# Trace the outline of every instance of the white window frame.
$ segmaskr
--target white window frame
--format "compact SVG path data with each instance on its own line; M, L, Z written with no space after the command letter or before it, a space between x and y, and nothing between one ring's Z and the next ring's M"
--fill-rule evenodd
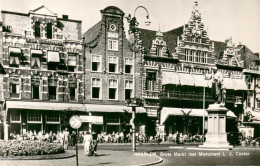
M30 113L27 113L27 123L34 123L41 124L42 122L42 113L40 113L41 117L41 121L29 121L28 118L28 114Z
M125 58L125 62L124 71L125 74L133 74L133 67L134 69L133 62L133 58ZM126 73L125 68L126 65L131 65L131 69L130 73ZM131 61L131 62L130 63L130 61Z
M48 114L45 115L46 123L47 124L60 124L60 114L58 114L59 118L59 121L57 122L47 121Z
M108 100L118 100L118 79L108 79ZM109 96L109 89L112 88L116 89L116 92L115 99L110 99ZM117 83L116 87L110 87L110 80L116 80L116 85Z
M108 72L111 73L118 73L118 65L119 67L118 62L118 57L114 56L109 56L108 59L108 64L116 64L115 72L109 72L109 65L108 68ZM112 60L111 62L111 57L112 59L114 58L117 60Z
M102 100L102 78L98 77L91 77L91 99L98 100ZM92 98L92 88L94 87L98 87L99 89L99 98ZM93 79L99 79L100 81L100 85L98 86L93 86Z
M119 41L114 39L108 39L108 50L113 51L118 51L119 49L118 50L119 45Z
M91 55L91 71L94 72L101 72L102 70L102 55L92 54ZM92 62L98 62L99 63L98 70L97 71L93 71L92 68ZM99 57L99 60L94 59L93 57Z
M133 98L134 92L133 94L134 90L133 83L135 81L131 80L126 79L124 82L124 89L127 90L125 89L132 90L131 93L130 99L131 98ZM126 82L130 82L131 81L132 83L132 87L126 87ZM125 98L125 94L124 97L125 101L126 99Z
M10 122L13 123L21 123L21 112L19 110L19 114L20 120L18 121L13 121L12 118L12 111L10 114Z

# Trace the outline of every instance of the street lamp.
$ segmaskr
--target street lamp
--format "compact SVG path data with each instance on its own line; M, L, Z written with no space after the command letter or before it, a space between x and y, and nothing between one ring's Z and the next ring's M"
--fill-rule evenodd
M148 10L143 6L139 6L135 9L134 13L134 17L131 17L130 13L126 18L129 24L129 34L131 34L133 38L133 50L134 64L136 65L136 51L135 53L136 42L137 44L139 43L135 41L139 39L135 36L137 33L137 27L139 24L137 21L135 16L137 9L142 8L145 10L147 14L145 23L148 27L150 25L149 16ZM144 106L143 105L142 99L138 98L136 95L136 85L135 81L136 79L134 77L134 98L130 98L130 99L126 101L128 107L132 107L132 118L130 121L130 123L132 127L132 151L136 151L136 137L135 126L134 121L136 113L136 107ZM134 76L136 71L136 67L135 65L134 67Z

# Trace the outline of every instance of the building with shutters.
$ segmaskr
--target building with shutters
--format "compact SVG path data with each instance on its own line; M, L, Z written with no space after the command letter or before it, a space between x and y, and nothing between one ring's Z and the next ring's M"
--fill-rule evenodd
M60 19L57 14L53 12L44 6L42 6L34 10L31 10L27 13L19 13L11 11L1 11L1 18L2 22L1 27L2 30L0 38L1 42L1 63L3 74L1 74L1 100L4 102L1 108L6 118L4 123L5 133L5 140L10 133L22 134L30 130L32 131L55 132L62 130L62 120L61 115L64 110L79 110L86 111L82 104L83 100L83 49L81 39L81 21L69 19L67 15L63 15Z

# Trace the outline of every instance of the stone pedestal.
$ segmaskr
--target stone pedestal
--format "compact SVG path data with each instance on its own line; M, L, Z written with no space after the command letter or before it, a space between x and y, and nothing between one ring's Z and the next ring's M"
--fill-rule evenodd
M226 114L228 111L228 109L223 106L225 105L217 104L211 104L207 110L208 114L208 131L206 135L206 140L204 144L199 146L199 147L210 148L227 148L229 149L233 147L231 146L230 146L227 140L226 125Z

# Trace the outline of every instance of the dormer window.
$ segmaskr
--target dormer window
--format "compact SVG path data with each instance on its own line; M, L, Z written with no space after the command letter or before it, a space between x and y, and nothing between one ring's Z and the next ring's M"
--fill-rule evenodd
M52 39L52 23L47 23L47 37L48 39Z
M35 32L35 37L41 37L41 31L40 22L38 21L36 22L35 23L35 30L34 28Z

